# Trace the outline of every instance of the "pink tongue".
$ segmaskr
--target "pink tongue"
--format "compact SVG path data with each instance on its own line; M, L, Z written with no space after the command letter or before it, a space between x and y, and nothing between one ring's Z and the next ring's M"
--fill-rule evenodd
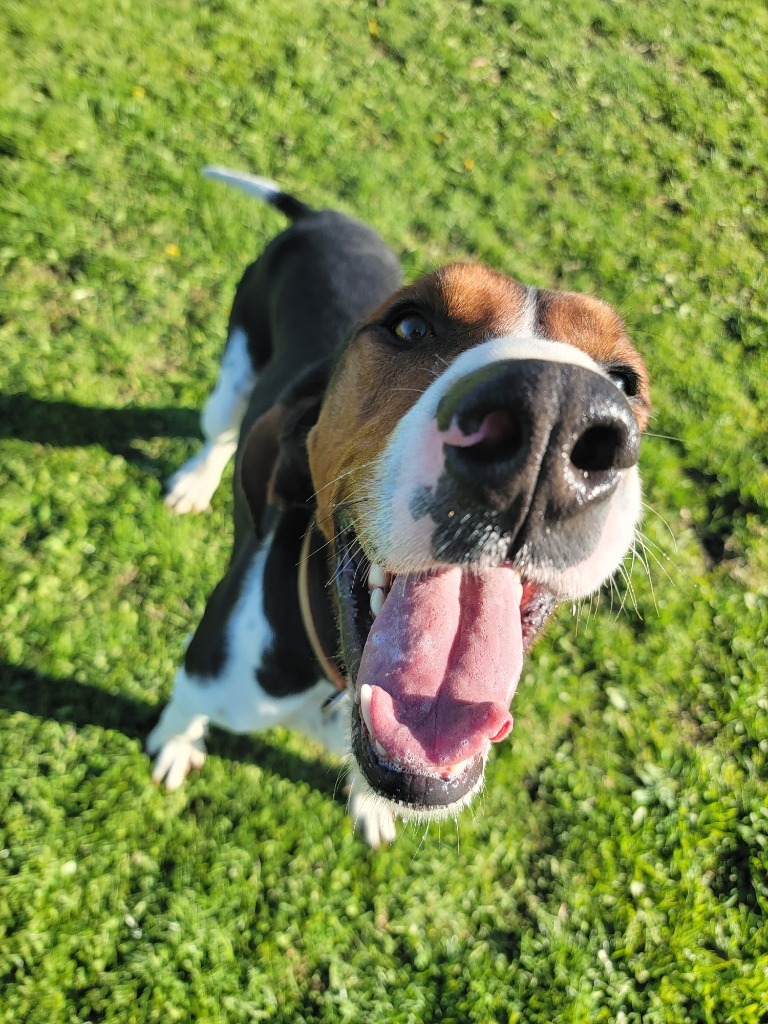
M513 570L504 567L467 573L456 567L429 576L405 575L397 577L366 642L358 675L358 693L364 683L372 687L370 713L371 737L385 748L388 760L411 770L444 768L486 751L490 742L502 740L513 726L509 708L522 669L521 586Z

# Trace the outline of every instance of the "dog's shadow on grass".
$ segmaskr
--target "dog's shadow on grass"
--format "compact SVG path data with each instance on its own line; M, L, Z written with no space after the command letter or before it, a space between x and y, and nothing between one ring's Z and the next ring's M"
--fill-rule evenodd
M155 466L145 453L133 446L134 441L162 437L199 437L199 411L182 407L151 407L127 406L122 408L86 406L67 401L41 399L22 393L0 395L0 436L57 447L81 447L96 445L149 469Z
M0 662L0 708L69 724L79 729L91 725L107 730L115 730L142 744L158 718L161 709L146 702L107 691L70 679L48 676L24 667ZM215 730L208 745L210 753L237 762L256 764L265 771L295 783L303 782L327 796L343 802L342 787L337 784L338 771L329 771L328 763L319 759L305 758L277 748L259 737L234 736Z

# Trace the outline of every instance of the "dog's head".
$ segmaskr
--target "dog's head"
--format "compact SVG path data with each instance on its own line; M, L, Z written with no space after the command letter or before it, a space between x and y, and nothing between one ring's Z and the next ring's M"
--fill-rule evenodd
M560 600L577 600L594 592L617 568L632 544L641 505L637 464L640 436L649 414L647 373L618 316L605 303L581 294L533 290L479 265L452 265L401 289L358 328L335 364L306 443L318 526L332 545L336 561L333 573L341 647L352 694L352 747L359 771L373 791L394 803L400 816L434 817L458 811L480 787L490 745L503 739L513 726L509 710L525 656Z

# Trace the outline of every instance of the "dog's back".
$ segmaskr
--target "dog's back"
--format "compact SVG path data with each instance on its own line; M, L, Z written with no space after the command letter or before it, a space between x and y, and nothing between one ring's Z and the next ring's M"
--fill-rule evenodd
M293 223L268 244L259 258L246 269L237 288L230 317L228 336L239 330L248 336L248 349L254 369L259 374L272 359L278 364L270 373L271 394L263 396L273 401L282 386L286 386L302 367L330 355L344 342L353 327L403 283L399 260L375 231L353 218L334 210L314 210L270 180L217 168L205 168L205 176L228 183L282 211Z

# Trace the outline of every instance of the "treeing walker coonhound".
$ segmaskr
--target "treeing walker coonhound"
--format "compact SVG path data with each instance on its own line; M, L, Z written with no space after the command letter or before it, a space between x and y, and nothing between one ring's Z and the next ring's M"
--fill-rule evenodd
M234 486L235 537L231 560L186 651L169 703L146 744L156 758L152 777L174 790L204 759L208 723L242 734L279 724L301 730L351 761L350 813L372 846L394 839L394 817L428 820L456 814L480 789L490 747L512 729L510 707L526 655L559 601L588 597L616 571L633 542L642 504L637 452L650 410L646 369L613 308L591 296L532 288L478 264L451 264L403 288L398 259L371 229L337 212L313 210L266 179L209 167L207 175L234 185L281 210L292 222L247 269L236 291L219 378L202 414L205 447L170 479L166 504L178 513L206 509L232 454L237 453Z

